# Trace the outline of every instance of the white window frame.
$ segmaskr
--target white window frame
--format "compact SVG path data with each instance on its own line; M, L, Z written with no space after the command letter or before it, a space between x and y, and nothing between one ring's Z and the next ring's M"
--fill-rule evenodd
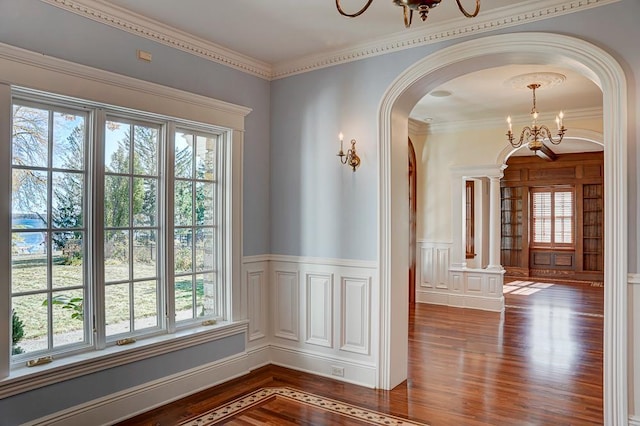
M247 325L240 302L242 237L242 154L244 119L251 109L190 93L45 56L0 44L0 125L6 129L10 128L12 89L19 88L36 93L56 93L59 100L67 97L84 100L88 103L112 105L127 111L142 111L164 117L174 117L190 124L220 129L222 141L227 148L227 168L224 172L227 188L220 221L225 225L222 246L220 283L224 283L223 295L226 319L211 327L201 326L142 340L133 345L120 347L114 346L98 351L60 359L34 369L20 368L10 369L10 348L0 348L0 398L6 397L115 366L121 365L207 342L233 334L246 333ZM11 168L5 167L0 171L0 209L10 213ZM0 313L10 319L10 282L0 283ZM0 137L0 158L8 164L10 160L11 132L4 132ZM8 277L11 269L9 244L0 248L0 273ZM10 242L11 214L0 215L0 239ZM6 327L0 327L0 340L9 345L10 330Z

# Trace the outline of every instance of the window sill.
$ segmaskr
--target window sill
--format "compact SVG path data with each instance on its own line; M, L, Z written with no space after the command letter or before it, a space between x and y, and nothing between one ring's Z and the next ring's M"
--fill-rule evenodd
M247 334L248 320L231 322L221 322L213 326L202 326L178 331L172 334L166 334L141 340L131 345L123 346L111 346L99 351L92 351L55 360L51 363L30 368L23 366L12 369L8 377L0 379L0 399L12 396L42 387L114 367L145 359L241 333Z

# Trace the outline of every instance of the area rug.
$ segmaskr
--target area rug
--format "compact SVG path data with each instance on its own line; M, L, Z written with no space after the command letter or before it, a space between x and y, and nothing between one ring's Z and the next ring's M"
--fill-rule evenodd
M305 392L285 387L271 387L260 389L252 393L239 398L180 424L178 426L207 426L221 423L275 398L283 398L287 400L306 405L365 423L374 425L417 426L428 426L427 424L415 422L364 408Z

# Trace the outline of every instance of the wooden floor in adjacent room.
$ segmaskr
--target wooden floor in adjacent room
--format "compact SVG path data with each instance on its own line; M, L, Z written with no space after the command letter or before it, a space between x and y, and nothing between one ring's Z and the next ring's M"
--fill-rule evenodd
M391 391L373 390L275 366L263 367L247 376L207 390L125 421L120 425L175 425L241 396L265 387L283 387L300 390L360 407L431 425L599 425L603 423L602 401L603 341L603 287L595 283L545 283L526 281L514 281L505 285L505 314L432 305L418 304L410 312L408 380ZM272 400L228 420L227 424L246 425L266 424L293 425L367 424L287 400Z

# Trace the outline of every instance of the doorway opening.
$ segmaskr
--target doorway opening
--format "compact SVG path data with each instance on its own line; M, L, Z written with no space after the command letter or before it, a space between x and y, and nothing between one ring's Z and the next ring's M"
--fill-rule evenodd
M406 247L408 243L406 202L399 202L398 189L403 189L402 198L406 197L406 173L407 163L408 113L420 97L437 86L439 82L473 71L485 68L489 62L493 66L515 63L561 64L592 79L602 90L605 109L603 126L606 143L605 150L605 210L610 213L605 218L604 284L605 288L604 371L604 400L605 424L611 424L627 417L627 271L627 166L627 123L626 78L623 70L613 57L601 49L585 41L561 35L545 33L518 33L493 36L472 40L439 50L410 68L393 83L382 98L379 120L380 219L379 234L379 271L381 306L380 320L378 384L380 388L391 389L406 379L407 355L406 351L408 298L405 292L408 267L408 259Z

